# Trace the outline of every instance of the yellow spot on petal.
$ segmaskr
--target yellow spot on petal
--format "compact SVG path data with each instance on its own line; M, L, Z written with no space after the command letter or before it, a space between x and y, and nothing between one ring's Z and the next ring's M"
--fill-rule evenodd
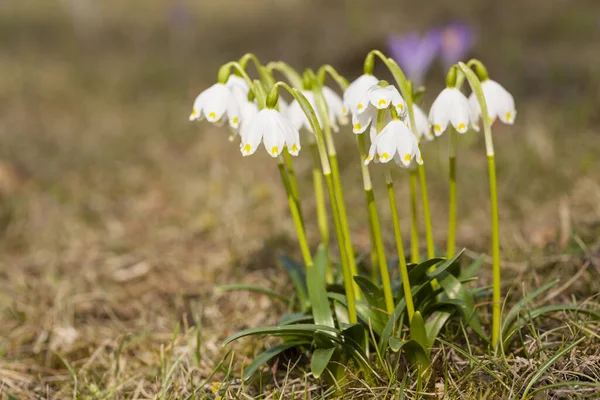
M389 156L387 152L383 152L385 153L382 153L380 157L381 157L382 160L387 161L389 158Z
M251 146L250 144L246 144L243 148L243 152L247 154L248 152L249 154L251 150Z
M293 152L297 152L298 150L298 148L296 144L293 144L291 151Z
M404 108L404 104L400 103L399 103L395 106L401 110L405 109Z
M215 120L216 118L216 113L214 112L210 112L208 116L208 119Z
M440 132L441 130L441 129L440 125L436 124L434 125L434 129L436 132Z
M418 162L419 163L421 163L422 165L423 161L423 159L420 155Z
M411 159L411 154L407 154L403 157L404 161L405 161L409 162Z
M510 121L512 117L512 116L511 112L507 112L505 116L505 119L508 121Z
M488 117L488 120L490 124L493 123L493 118L492 117Z
M234 117L232 120L232 123L236 125L239 123L239 119L238 117Z
M198 114L197 110L195 109L194 108L191 114L191 117L196 117Z
M361 125L359 123L355 123L357 124L354 124L354 128L355 130L359 130L361 129Z
M359 103L361 104L358 104L357 109L360 110L364 108L363 104Z
M386 103L387 102L383 99L380 99L378 102L378 106L384 106Z
M347 114L347 112L348 112L346 107L343 107L342 110L342 114Z
M271 154L274 155L278 154L278 148L277 146L273 146L271 150Z
M463 123L459 123L457 129L459 131L465 130L466 128L465 124Z

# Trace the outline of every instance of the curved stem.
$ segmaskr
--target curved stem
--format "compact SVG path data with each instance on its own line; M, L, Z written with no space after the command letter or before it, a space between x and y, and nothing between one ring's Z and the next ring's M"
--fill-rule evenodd
M456 222L457 211L456 198L456 150L457 132L451 126L449 129L449 222L448 227L447 250L446 257L449 259L454 256L455 248Z
M350 85L347 79L337 72L333 66L326 64L320 67L317 73L318 78L322 85L326 80L326 75L329 74L337 83L340 88L344 90Z
M340 247L342 247L345 239L341 228L340 215L333 182L331 168L322 132L315 111L300 90L292 88L287 84L283 82L277 82L272 89L277 90L280 86L288 91L298 102L308 119L315 136L323 173L325 178L336 228L342 234L338 239L340 242ZM342 263L343 269L344 283L348 306L349 318L351 324L357 322L357 318L355 302L355 295L352 272L346 262L346 268Z
M495 159L491 127L486 102L478 76L467 66L462 62L458 64L464 74L477 98L481 109L481 116L483 125L488 165L491 206L492 232L492 258L493 280L493 306L492 329L492 347L497 348L501 335L501 282L500 259L499 236L499 217L495 163ZM476 60L471 60L469 64L475 64Z
M247 65L250 60L253 62L258 72L261 79L269 90L275 82L271 74L267 73L266 69L264 67L260 62L257 56L252 53L245 53L239 60L239 64L245 69L247 69Z
M301 75L292 67L288 64L282 61L277 61L275 62L269 62L265 67L268 71L272 73L272 71L276 70L282 73L290 83L294 87L299 88L303 88L303 81Z
M392 177L389 169L386 173L386 181L388 192L388 197L391 211L397 250L399 261L399 267L400 273L409 320L410 322L414 313L414 306L409 278L408 271L402 239L398 213L397 208Z

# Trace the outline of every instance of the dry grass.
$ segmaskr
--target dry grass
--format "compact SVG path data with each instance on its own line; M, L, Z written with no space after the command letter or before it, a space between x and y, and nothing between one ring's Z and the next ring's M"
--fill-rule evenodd
M0 398L36 399L159 398L212 398L211 382L222 382L229 397L236 397L289 398L292 391L318 398L327 392L304 373L302 362L291 374L281 373L275 385L268 371L263 381L245 385L234 379L241 364L267 343L247 339L235 345L234 364L219 343L236 330L275 322L284 309L261 295L215 292L215 283L257 283L284 291L291 287L280 272L276 256L282 252L296 253L292 225L274 164L263 154L243 160L224 132L186 122L192 98L211 80L217 65L252 49L266 59L285 58L298 66L328 61L355 75L367 46L382 46L382 36L396 21L373 12L364 15L367 5L332 2L297 13L299 1L276 5L264 1L250 11L245 2L192 6L190 22L167 23L180 14L166 1L149 8L134 2L101 6L93 29L77 30L59 2L35 6L25 2L2 4L0 55L0 157ZM477 56L497 62L497 73L517 95L520 116L516 127L497 129L503 259L508 304L550 279L578 277L549 299L550 303L598 302L600 263L600 167L596 109L600 104L593 83L600 80L599 64L590 64L598 33L584 7L573 9L559 1L557 7L515 20L507 9L481 33ZM505 359L495 360L473 342L476 363L445 344L436 349L435 373L421 398L506 398L520 393L537 369L562 347L585 335L586 339L545 371L538 385L577 380L600 381L600 325L566 314L535 323ZM464 138L459 160L459 244L485 253L489 241L486 165L480 137ZM343 132L338 141L349 210L357 210L351 224L357 249L368 251L369 239L353 140ZM438 245L443 243L446 223L445 145L443 141L425 149ZM347 398L381 397L399 388L349 380ZM538 398L596 398L597 387L558 387ZM312 221L308 156L297 162L307 219ZM473 9L461 4L476 26L485 26L477 18L491 11L483 7ZM304 22L317 14L335 21L316 30ZM556 54L575 43L580 49L567 65ZM414 11L424 26L438 18L434 11ZM263 38L268 29L281 29L276 46ZM406 203L406 184L398 171L398 196ZM464 348L465 342L456 326L446 333ZM393 250L391 226L385 226L388 249ZM319 34L330 39L310 50ZM509 389L490 377L489 370L499 375ZM417 396L409 378L405 395ZM309 226L310 237L316 242L316 226ZM535 64L515 62L525 56ZM389 216L386 206L381 208L382 219ZM401 222L408 226L406 207ZM442 84L434 79L432 93ZM272 19L274 6L281 20ZM495 42L504 25L506 34Z

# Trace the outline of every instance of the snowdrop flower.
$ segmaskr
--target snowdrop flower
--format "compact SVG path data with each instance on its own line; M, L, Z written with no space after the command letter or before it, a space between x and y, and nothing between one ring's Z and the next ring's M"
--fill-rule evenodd
M397 164L403 167L409 167L413 159L419 164L423 164L423 162L417 139L404 122L400 120L392 120L377 135L371 145L367 159L364 161L367 166L376 156L380 162L387 163L393 158Z
M463 60L468 54L474 43L474 35L471 28L464 24L459 22L454 22L441 30L440 34L441 56L445 70L448 69L453 65L458 62Z
M405 106L405 102L396 87L391 85L384 87L377 85L375 85L368 89L368 97L371 104L376 108L380 110L385 109L392 105L396 108L397 113L400 115L404 114Z
M428 120L427 116L423 110L419 107L417 105L413 105L413 108L415 119L416 130L412 129L413 131L417 133L420 141L424 136L428 140L433 140L434 136L431 131L431 127Z
M323 86L322 90L323 96L331 114L332 114L334 118L333 122L337 122L341 125L345 125L348 123L347 112L348 111L344 112L343 100L336 92L327 86Z
M441 92L433 103L430 110L429 116L429 120L436 136L440 136L446 129L449 123L460 133L464 133L468 130L469 122L471 121L470 114L470 108L469 103L465 95L457 88L447 88Z
M517 114L513 96L503 87L498 83L490 79L487 79L481 82L481 86L487 106L490 123L492 123L498 118L506 124L513 124ZM478 100L474 93L472 93L468 100L472 110L472 120L477 121L481 115L481 109Z
M216 83L198 95L194 102L192 113L189 117L190 121L205 119L212 123L220 125L225 117L229 120L229 124L234 129L238 129L240 122L240 109L243 102L247 101L247 97L249 90L247 83L241 78L235 75L230 75L226 83Z
M417 86L422 84L425 76L440 49L440 31L434 30L419 38L418 33L412 32L405 36L393 36L388 39L388 45L392 58L396 60L411 81Z
M377 109L371 106L370 107L366 107L366 111L359 113L352 113L352 119L353 133L358 134L364 133L371 123L377 116Z
M349 113L355 114L364 112L368 107L369 102L368 93L369 88L378 84L379 80L372 75L363 74L355 80L348 86L343 95L343 107L342 112L345 116Z
M274 109L265 108L259 112L241 131L241 139L240 150L245 157L254 153L262 141L265 148L272 157L278 157L286 146L289 153L294 156L298 155L300 148L299 133L292 123L278 111Z

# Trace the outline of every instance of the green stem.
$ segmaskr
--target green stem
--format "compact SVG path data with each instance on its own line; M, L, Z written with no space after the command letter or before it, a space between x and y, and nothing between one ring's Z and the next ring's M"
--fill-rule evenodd
M470 85L478 100L481 110L481 116L484 132L488 161L489 181L491 205L492 233L492 262L493 280L492 284L493 290L492 342L492 346L496 349L501 337L501 282L500 259L499 234L499 217L495 163L495 159L491 127L486 103L479 78L467 65L461 62L458 65L465 75ZM487 75L485 68L478 60L471 60L468 64L478 68Z
M323 189L323 181L319 164L319 158L318 149L316 143L313 138L309 144L313 161L313 166L312 170L314 190L315 194L318 225L321 237L321 242L325 248L327 256L326 275L326 279L327 283L333 283L334 279L329 254L329 229L327 217L327 213Z
M450 126L449 133L449 222L448 227L447 250L446 258L450 259L454 256L455 248L456 223L457 219L456 188L456 150L457 132Z
M247 69L248 61L252 60L258 72L261 79L266 86L268 91L274 85L275 81L272 75L265 68L260 62L256 55L252 53L246 53L239 59L239 63L245 71Z
M420 259L419 232L418 220L417 199L417 188L418 180L417 173L416 169L410 169L409 173L410 185L411 207L411 263L419 263Z
M342 244L340 242L340 252L345 251L346 255L346 260L349 266L352 276L358 275L358 271L356 263L356 259L352 243L343 193L337 158L337 154L331 128L329 121L329 111L322 92L322 87L319 81L313 76L313 91L317 108L320 114L323 127L324 138L332 172L332 177L334 188L335 198L337 202L340 215L341 230L344 238L343 249L341 248ZM357 300L361 298L361 293L357 284L352 280Z
M406 103L407 109L412 130L415 137L419 137L416 127L413 105L413 90L412 83L406 79L406 77L402 70L394 60L385 56L380 50L374 50L367 54L367 58L376 56L382 60L393 76ZM421 189L421 195L423 206L424 219L426 235L428 257L432 259L435 255L435 250L431 220L429 209L429 203L424 166L420 165L417 167Z
M386 182L388 191L388 195L392 217L397 250L399 261L399 268L403 287L404 295L408 313L409 321L411 321L414 313L414 307L412 295L404 249L403 245L397 208L392 177L389 169L386 174Z
M295 200L299 205L301 221L304 222L300 200L299 192L297 184L297 181L293 165L292 157L287 150L283 151L284 155L285 163L289 178L290 182L291 189Z
M363 133L356 135L361 164L361 168L363 179L364 190L366 196L369 219L374 238L373 245L376 250L380 273L382 282L387 313L391 315L394 309L394 302L384 249L379 220L369 171L368 167L364 164L366 157L365 139Z
M272 90L277 90L280 86L287 90L298 102L308 119L312 129L315 134L319 156L329 195L336 230L339 234L338 237L340 249L344 246L345 240L340 219L340 215L333 182L331 168L321 128L317 119L315 111L300 90L292 88L287 84L283 82L278 82L274 85ZM344 278L344 283L348 306L349 318L350 323L357 323L357 316L356 312L354 282L352 273L347 262L343 262L342 266ZM346 253L341 250L341 254Z
M271 72L276 70L282 73L290 83L294 87L299 88L303 88L303 81L301 75L292 67L288 64L282 61L278 61L274 62L269 62L266 66L267 71Z

